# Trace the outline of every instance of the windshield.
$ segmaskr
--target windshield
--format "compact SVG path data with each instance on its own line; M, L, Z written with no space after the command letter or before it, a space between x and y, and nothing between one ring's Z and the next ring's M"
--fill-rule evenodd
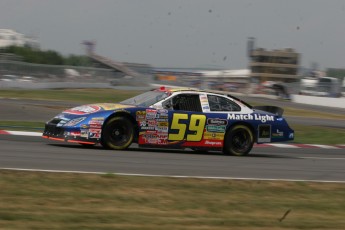
M149 91L142 94L136 96L132 98L127 99L119 103L124 104L133 105L147 107L152 105L160 101L169 96L166 92L153 91Z

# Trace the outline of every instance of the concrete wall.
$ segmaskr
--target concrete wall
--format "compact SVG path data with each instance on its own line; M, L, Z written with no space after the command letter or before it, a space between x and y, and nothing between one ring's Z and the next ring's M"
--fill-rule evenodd
M313 105L325 106L330 107L345 108L345 97L340 98L320 97L314 96L296 95L292 95L292 101L296 103L306 104Z

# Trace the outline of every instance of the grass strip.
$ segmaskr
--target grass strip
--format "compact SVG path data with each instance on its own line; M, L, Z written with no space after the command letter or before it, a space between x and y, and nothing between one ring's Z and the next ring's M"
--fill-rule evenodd
M327 127L315 126L300 125L292 124L291 127L295 132L295 137L294 141L295 143L316 144L326 144L330 145L337 144L344 144L345 142L345 129Z
M33 99L38 100L48 100L63 101L80 102L87 103L110 102L118 102L142 93L144 91L135 91L108 89L62 89L40 90L26 90L24 89L6 90L0 89L0 97L7 98Z
M0 228L19 229L168 229L281 229L343 229L345 222L343 215L345 211L345 184L325 183L222 180L137 177L119 176L110 174L100 175L93 175L62 173L18 172L14 171L0 170Z
M0 121L0 130L7 130L18 131L16 130L23 131L35 131L39 132L44 130L44 127L45 123L43 122L36 122L18 121Z

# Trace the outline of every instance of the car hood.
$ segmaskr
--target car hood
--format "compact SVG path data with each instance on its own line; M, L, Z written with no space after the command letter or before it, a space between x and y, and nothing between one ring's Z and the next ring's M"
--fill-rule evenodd
M100 103L98 104L91 104L78 106L64 111L62 113L66 114L79 115L85 115L95 113L102 111L108 111L122 109L135 107L132 105L128 105L113 103Z

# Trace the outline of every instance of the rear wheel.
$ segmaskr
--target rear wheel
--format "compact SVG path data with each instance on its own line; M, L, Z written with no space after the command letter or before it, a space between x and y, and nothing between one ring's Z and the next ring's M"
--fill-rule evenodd
M107 121L103 128L101 142L102 146L108 149L121 150L125 149L129 147L133 140L134 134L134 127L131 121L128 119L124 117L114 117Z
M226 134L225 136L224 143L223 152L228 155L243 156L248 154L251 150L253 146L254 142L254 137L252 132L249 127L248 127L244 125L236 125L230 129Z

